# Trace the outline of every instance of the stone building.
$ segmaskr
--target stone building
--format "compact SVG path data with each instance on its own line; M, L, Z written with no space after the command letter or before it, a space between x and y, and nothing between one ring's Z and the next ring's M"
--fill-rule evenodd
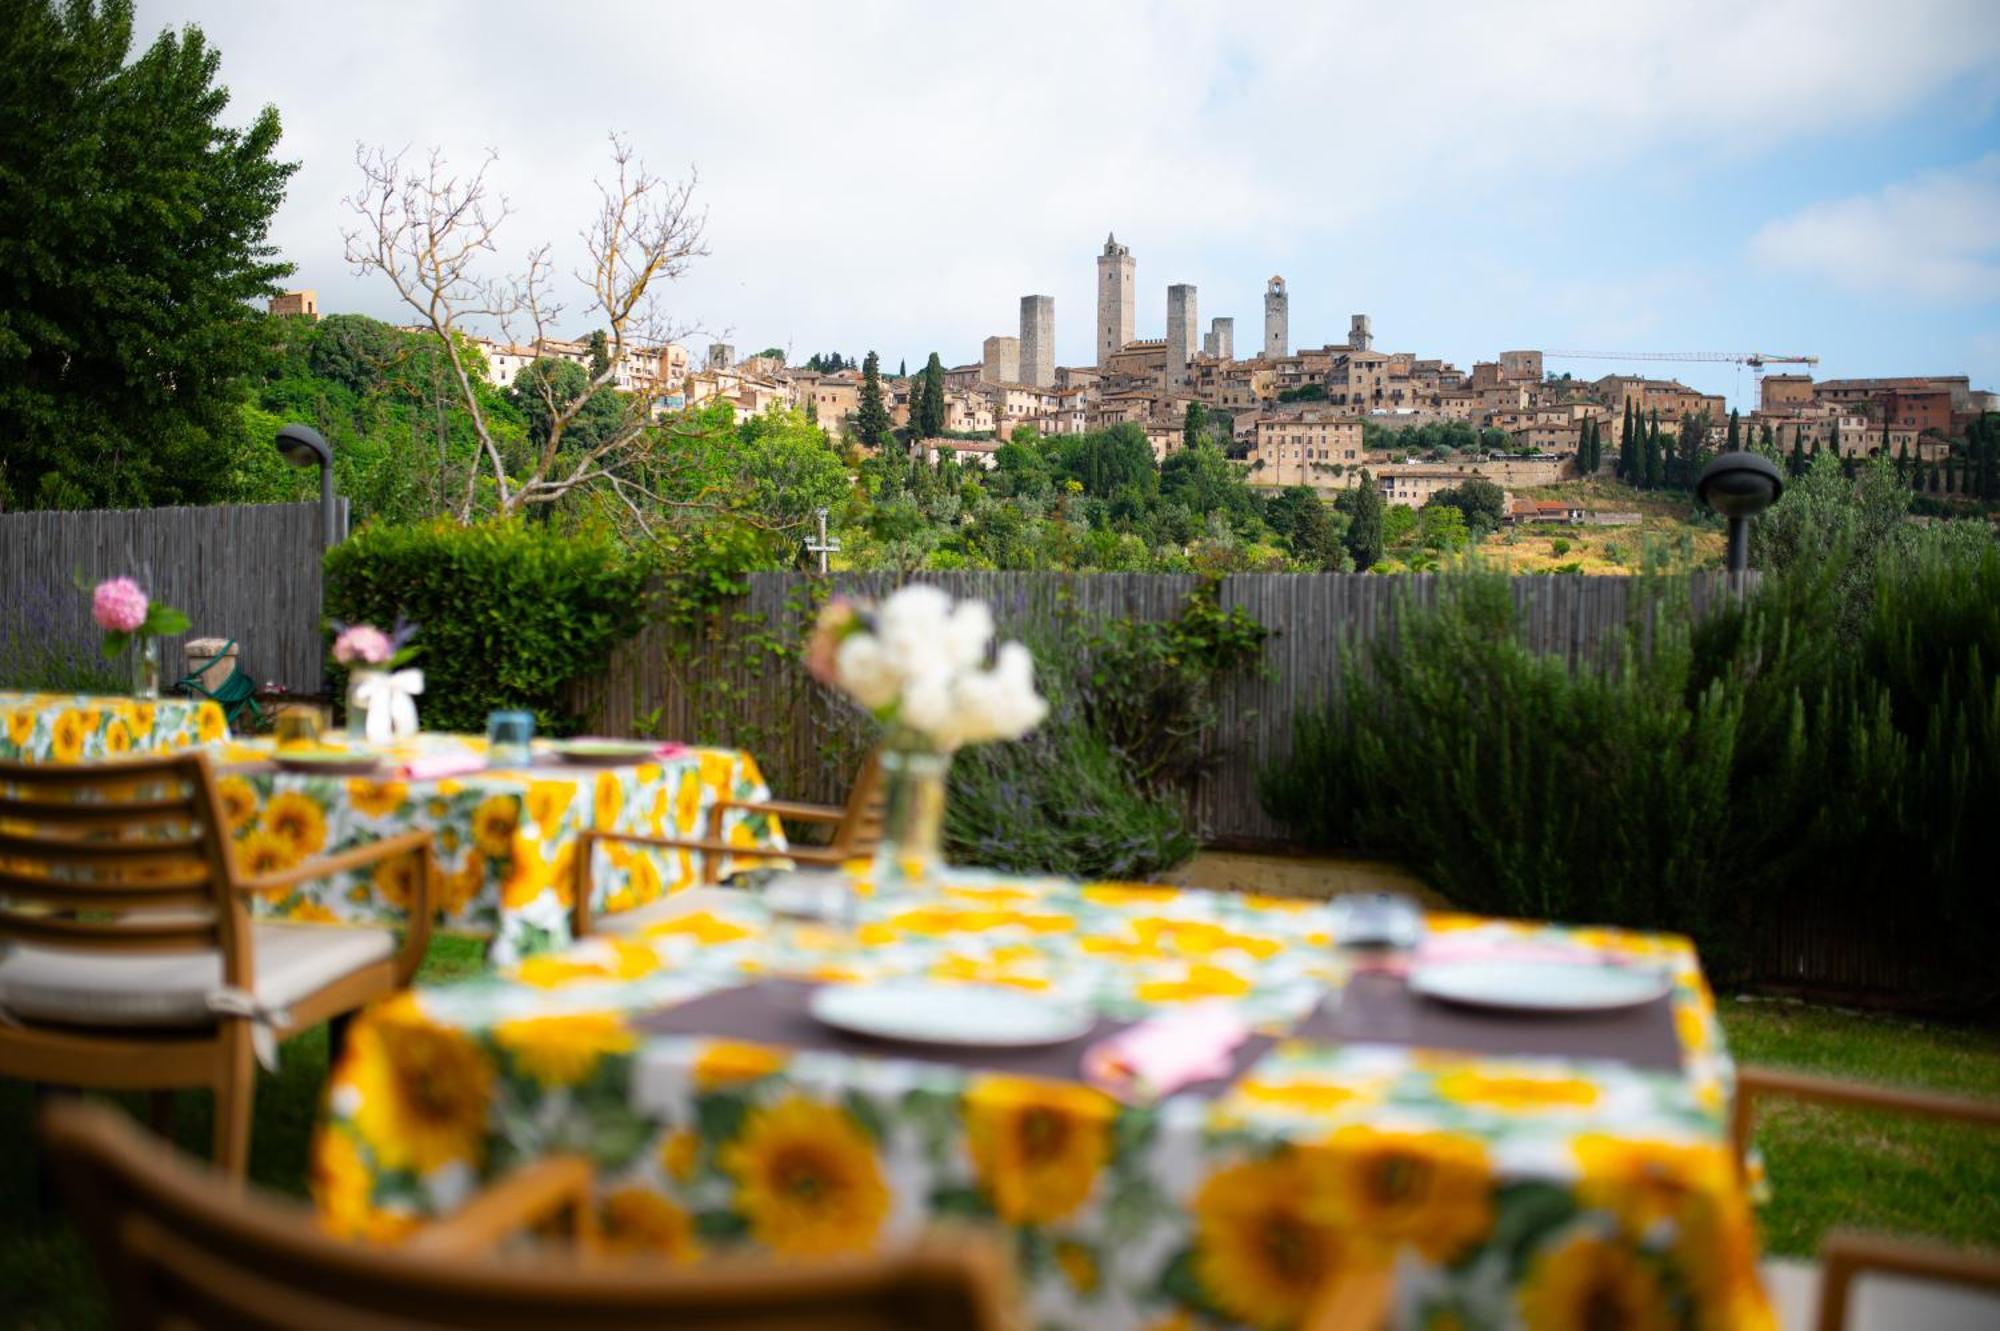
M303 317L316 322L319 317L316 291L311 289L285 292L268 300L267 311L271 316L284 316Z
M1016 383L1020 381L1020 340L1016 337L994 335L983 340L982 374L985 381L991 383Z
M1128 247L1116 243L1115 234L1108 234L1104 249L1098 260L1097 343L1097 367L1107 369L1111 357L1133 340L1135 327L1135 288L1136 262Z
M1543 354L1538 350L1501 351L1499 359L1499 374L1502 380L1538 383L1543 379Z
M1264 414L1255 421L1255 439L1249 457L1252 483L1259 486L1307 485L1322 489L1345 489L1353 483L1349 473L1365 465L1363 421L1350 413L1310 407Z
M1210 331L1204 336L1203 349L1206 355L1220 362L1233 361L1233 318L1219 317L1212 320Z
M1348 345L1349 350L1364 352L1372 350L1372 333L1370 316L1363 314L1351 315Z
M1188 362L1194 353L1197 321L1197 288L1191 284L1176 284L1169 287L1167 293L1167 374L1169 387L1180 387L1188 382Z
M1275 275L1269 279L1265 296L1264 358L1274 361L1284 358L1288 353L1288 298L1283 277Z
M1054 328L1053 297L1045 295L1029 295L1021 298L1019 346L1019 377L1021 381L1036 387L1054 386Z
M708 346L706 368L710 370L726 370L733 367L736 359L733 345L715 341Z

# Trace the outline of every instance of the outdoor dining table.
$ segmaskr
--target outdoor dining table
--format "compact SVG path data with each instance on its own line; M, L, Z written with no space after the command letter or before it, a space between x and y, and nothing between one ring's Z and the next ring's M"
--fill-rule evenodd
M594 1163L607 1242L676 1262L741 1248L784 1257L826 1257L894 1243L941 1219L1003 1228L1035 1323L1046 1328L1292 1327L1342 1271L1389 1265L1396 1327L1768 1327L1748 1206L1724 1129L1734 1075L1694 950L1681 938L1432 914L1425 946L1559 948L1664 970L1670 992L1623 1014L1541 1020L1446 1009L1413 996L1395 970L1358 970L1334 948L1325 904L1124 884L1087 885L953 870L946 886L917 897L863 897L834 924L775 915L754 891L703 888L637 936L598 936L487 978L408 991L361 1018L333 1078L312 1162L316 1204L335 1233L387 1242L460 1203L493 1176L546 1153L582 1154ZM825 1028L806 1013L815 986L895 977L994 984L1089 1004L1095 1025L1074 1043L1034 1050L946 1049L871 1041ZM1081 1050L1136 1023L1204 1001L1225 1003L1253 1026L1223 1075L1164 1096L1108 1095L1083 1079Z
M0 761L73 763L161 753L222 740L229 734L223 710L213 701L181 698L140 699L129 697L0 691Z
M430 898L440 928L491 936L490 958L500 965L570 943L579 833L585 828L702 839L711 806L719 800L766 801L771 795L753 758L738 750L665 745L648 761L579 766L540 750L526 766L485 766L486 741L480 737L426 734L385 747L383 770L362 776L283 770L270 739L235 741L213 749L222 813L232 828L239 864L249 873L265 873L411 829L428 829L434 837ZM303 922L400 923L407 915L414 870L406 859L298 885L277 898L255 902L259 914ZM587 871L594 915L632 909L697 884L703 869L702 852L632 848L600 842ZM721 820L722 837L745 850L723 867L724 872L755 864L757 851L782 851L786 842L777 817L732 809Z

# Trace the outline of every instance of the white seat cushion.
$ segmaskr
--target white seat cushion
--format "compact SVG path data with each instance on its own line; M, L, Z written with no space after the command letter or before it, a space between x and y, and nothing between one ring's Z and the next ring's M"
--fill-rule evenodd
M1991 1331L2000 1325L2000 1298L1980 1289L1869 1272L1858 1275L1850 1296L1848 1327L1853 1331ZM1818 1263L1791 1259L1766 1259L1760 1266L1783 1331L1808 1331L1816 1325L1821 1275Z
M215 1022L207 1000L222 985L220 955L210 950L113 956L63 949L20 945L0 960L0 1010L22 1019L81 1025L132 1026L205 1026ZM388 929L318 925L260 923L253 925L252 964L257 999L269 1008L284 1008L352 972L394 955L395 937Z

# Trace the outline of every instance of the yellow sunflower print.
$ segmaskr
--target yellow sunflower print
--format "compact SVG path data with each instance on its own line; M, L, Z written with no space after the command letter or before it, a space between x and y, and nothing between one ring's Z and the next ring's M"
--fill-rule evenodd
M623 808L624 794L619 775L614 771L604 771L597 776L594 791L594 804L595 826L601 829L609 829L615 826L618 817Z
M1361 1124L1336 1130L1311 1157L1325 1171L1333 1213L1372 1243L1411 1243L1432 1261L1443 1263L1488 1233L1492 1225L1491 1174L1485 1147L1474 1139L1447 1132L1380 1131Z
M220 707L212 702L203 702L196 708L196 731L199 741L204 744L210 744L222 738L227 732L226 720Z
M1732 1188L1732 1167L1726 1150L1718 1144L1632 1140L1601 1134L1583 1134L1571 1144L1581 1172L1575 1192L1581 1205L1610 1211L1630 1235L1642 1235L1663 1220L1681 1223L1694 1210L1713 1205Z
M239 830L251 821L257 810L256 794L251 784L244 778L237 776L224 776L216 784L216 792L225 822L232 831Z
M457 915L475 897L484 884L486 863L483 857L475 852L468 854L460 869L446 872L434 856L431 862L431 893L433 906L447 915Z
M150 736L155 727L157 716L156 706L151 703L135 703L130 710L131 726L136 737Z
M1294 1326L1348 1259L1340 1230L1327 1223L1305 1161L1299 1152L1287 1150L1268 1158L1244 1161L1218 1170L1203 1183L1193 1202L1197 1240L1196 1271L1204 1290L1220 1309L1255 1327L1271 1331Z
M1434 1086L1439 1097L1455 1103L1513 1113L1525 1113L1592 1108L1601 1097L1598 1085L1586 1079L1573 1077L1518 1075L1502 1073L1484 1073L1469 1067L1439 1075Z
M292 790L275 793L260 818L260 828L289 841L301 859L315 853L326 845L326 817L320 806L307 795Z
M496 859L508 856L513 848L520 817L521 802L518 796L496 795L482 800L473 813L472 824L473 841L482 853Z
M429 1025L417 1009L415 999L406 995L377 1009L375 1018L357 1025L348 1069L361 1099L352 1124L381 1167L427 1173L453 1162L479 1163L494 1071L485 1054L460 1032Z
M337 1238L374 1243L390 1243L405 1237L420 1224L415 1214L377 1210L372 1201L373 1175L365 1164L351 1134L336 1128L320 1133L314 1141L311 1174L311 1188L321 1226Z
M729 1040L712 1040L703 1045L692 1067L696 1087L703 1090L755 1081L778 1072L787 1064L785 1055L774 1048L754 1043Z
M681 1208L653 1190L637 1186L618 1189L605 1197L602 1208L602 1237L613 1253L663 1255L674 1261L691 1261L702 1252L691 1216Z
M301 857L293 843L286 838L258 827L235 844L234 852L239 872L246 876L255 877L291 868L300 862Z
M345 785L349 804L360 814L370 817L379 817L394 814L408 799L408 786L401 782L383 782L362 778L350 778Z
M697 1132L684 1128L672 1131L662 1140L659 1150L660 1165L669 1177L680 1183L685 1183L693 1178L699 1164L701 1139Z
M1090 1247L1070 1241L1061 1241L1055 1245L1055 1262L1072 1287L1082 1294L1089 1295L1096 1290L1099 1280L1099 1272L1096 1254Z
M736 1202L757 1241L780 1255L824 1256L872 1249L892 1199L871 1139L841 1109L795 1096L776 1104L752 1109L740 1136L720 1151L721 1168L737 1180Z
M7 732L9 740L16 748L25 748L33 734L36 723L36 715L24 707L12 710L7 715Z
M1110 1153L1110 1126L1115 1116L1115 1103L1098 1091L1077 1085L990 1075L973 1080L965 1093L963 1107L967 1145L981 1189L1001 1219L1018 1224L1046 1224L1069 1216L1087 1200Z
M73 763L80 759L88 731L82 713L75 711L65 711L59 714L52 727L50 737L51 753L56 762Z
M636 1047L637 1036L616 1012L589 1012L509 1020L499 1023L492 1032L496 1044L510 1055L514 1068L546 1087L575 1085L589 1078L605 1055L628 1053Z
M540 846L522 844L511 857L503 877L501 890L503 905L514 910L523 907L535 900L555 882L554 867L542 858Z
M413 899L417 883L418 867L414 857L409 855L397 855L374 865L371 875L371 884L377 897L401 908L407 908Z
M1584 1234L1537 1256L1530 1266L1518 1296L1521 1319L1528 1331L1595 1331L1599 1328L1617 1328L1621 1331L1667 1331L1676 1325L1666 1292L1653 1268L1627 1245Z
M679 785L675 809L676 829L684 834L692 833L695 829L701 806L702 783L698 772L691 769L683 775Z
M113 719L106 728L104 735L106 754L114 757L126 755L131 751L132 743L130 732L125 722L120 719Z
M576 787L570 783L541 779L530 784L524 798L528 817L544 838L551 836L558 828L566 811L577 795Z

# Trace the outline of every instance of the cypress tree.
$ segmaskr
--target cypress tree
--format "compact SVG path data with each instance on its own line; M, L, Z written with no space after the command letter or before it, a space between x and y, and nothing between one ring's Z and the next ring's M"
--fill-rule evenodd
M1795 423L1793 446L1790 454L1789 467L1791 476L1798 477L1804 473L1806 466L1806 457L1804 447L1803 426Z
M1930 464L1929 475L1929 493L1934 494L1940 493L1941 485L1941 464L1935 460Z
M1657 409L1651 415L1646 439L1644 485L1645 489L1658 489L1662 487L1665 479L1663 450Z
M1899 482L1907 484L1909 479L1910 455L1908 442L1905 440L1895 459L1896 474Z
M1370 471L1364 468L1361 472L1354 491L1345 541L1357 571L1365 571L1381 559L1384 547L1384 503Z
M1624 405L1616 470L1619 479L1630 482L1632 476L1633 468L1632 425L1632 407L1629 399Z
M891 425L889 413L883 401L878 354L872 350L866 355L863 365L863 379L855 420L855 433L864 444L879 448L889 437Z
M1730 413L1727 429L1725 451L1732 452L1740 451L1742 446L1740 433L1739 414L1738 410L1732 409Z
M903 379L908 379L907 366L907 359L899 361L898 378Z
M1828 434L1828 444L1830 449L1837 457L1841 454L1840 441L1840 432L1838 418L1830 423Z
M920 377L921 381L914 420L917 426L917 437L921 439L938 437L943 431L948 417L943 391L944 373L938 355L932 352Z

